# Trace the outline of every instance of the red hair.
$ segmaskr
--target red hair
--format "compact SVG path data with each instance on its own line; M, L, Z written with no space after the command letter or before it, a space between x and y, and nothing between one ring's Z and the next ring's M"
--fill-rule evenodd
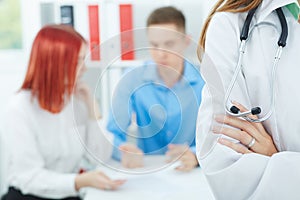
M30 90L33 97L37 98L41 108L53 113L58 113L63 109L65 102L71 95L75 84L79 54L82 44L86 43L83 37L71 27L66 25L47 25L39 31L33 43L28 67L25 79L20 90Z

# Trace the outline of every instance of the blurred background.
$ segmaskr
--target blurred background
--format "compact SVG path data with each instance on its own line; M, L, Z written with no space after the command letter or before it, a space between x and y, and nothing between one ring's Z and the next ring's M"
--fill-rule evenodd
M51 23L63 23L71 25L89 41L91 51L87 60L87 65L88 69L85 78L92 87L95 87L95 83L99 80L100 71L104 69L108 62L103 65L103 61L107 52L115 52L112 54L119 55L128 45L137 46L139 42L138 33L132 32L131 39L127 36L120 38L120 32L132 29L139 29L145 27L147 17L152 10L158 7L170 5L175 6L183 12L186 18L187 34L190 34L194 42L197 43L201 31L201 27L215 0L141 0L100 0L96 1L92 0L0 0L0 78L1 82L0 87L0 110L3 111L11 95L19 89L26 71L31 45L38 30L44 25ZM98 83L99 91L96 96L99 100L101 111L105 117L107 112L106 106L109 100L109 96L119 74L122 73L122 69L139 65L145 57L145 52L137 53L114 59L110 68L114 69L107 72L101 78L101 89ZM99 51L93 46L106 43L109 49L105 48L105 52ZM0 112L0 123L3 116L3 112Z
M187 33L191 36L193 47L190 51L193 56L194 61L198 63L195 50L203 23L209 12L216 0L100 0L96 1L92 0L0 0L0 92L0 133L2 126L2 119L5 118L4 113L5 108L10 98L19 88L24 78L27 67L31 45L36 34L43 25L55 23L62 23L71 25L86 38L90 46L90 50L86 59L88 70L84 77L90 86L96 99L99 103L102 114L106 118L108 111L108 107L113 88L121 74L130 67L134 67L140 64L148 57L146 50L137 51L121 56L125 51L138 48L143 42L142 32L146 25L146 20L150 12L158 7L171 5L181 10L185 14ZM129 33L125 35L119 35L124 31ZM0 146L0 154L2 151L3 146Z

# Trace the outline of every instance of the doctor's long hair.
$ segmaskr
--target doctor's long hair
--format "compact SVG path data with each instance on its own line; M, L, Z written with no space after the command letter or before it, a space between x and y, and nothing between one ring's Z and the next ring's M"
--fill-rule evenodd
M25 79L21 87L21 90L29 90L34 98L36 97L41 108L53 113L57 113L62 110L66 102L72 94L76 79L78 60L79 62L79 53L82 45L86 42L82 36L71 27L66 25L47 25L40 30L35 38L32 46L30 58Z
M240 12L245 12L250 10L258 6L262 1L263 0L219 0L215 5L206 20L202 29L202 30L199 41L198 50L198 55L201 61L203 51L205 50L205 42L207 29L212 18L216 12L231 12L235 13Z

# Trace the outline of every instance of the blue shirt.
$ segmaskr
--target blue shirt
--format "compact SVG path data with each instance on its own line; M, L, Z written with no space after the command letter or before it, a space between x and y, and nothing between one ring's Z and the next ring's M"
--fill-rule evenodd
M167 87L159 76L154 62L148 62L143 66L135 68L124 74L117 86L112 98L111 111L108 122L107 129L115 135L114 143L115 147L113 155L114 159L120 159L120 154L118 148L122 143L125 143L130 135L125 134L131 122L131 118L133 111L136 115L136 120L138 128L137 141L137 146L146 154L164 154L168 149L167 144L185 144L190 145L193 152L195 152L195 136L196 122L198 110L201 100L201 93L204 83L202 78L198 69L185 60L183 75L179 81L171 88Z

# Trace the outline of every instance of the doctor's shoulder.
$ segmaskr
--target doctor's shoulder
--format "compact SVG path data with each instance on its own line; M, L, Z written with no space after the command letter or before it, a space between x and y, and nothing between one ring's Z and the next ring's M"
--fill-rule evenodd
M247 15L247 12L238 13L226 12L216 12L212 17L208 25L207 30L206 36L208 36L213 35L214 39L219 40L217 39L222 40L227 39L223 36L234 33L234 35L230 35L240 40L239 39L240 32Z

